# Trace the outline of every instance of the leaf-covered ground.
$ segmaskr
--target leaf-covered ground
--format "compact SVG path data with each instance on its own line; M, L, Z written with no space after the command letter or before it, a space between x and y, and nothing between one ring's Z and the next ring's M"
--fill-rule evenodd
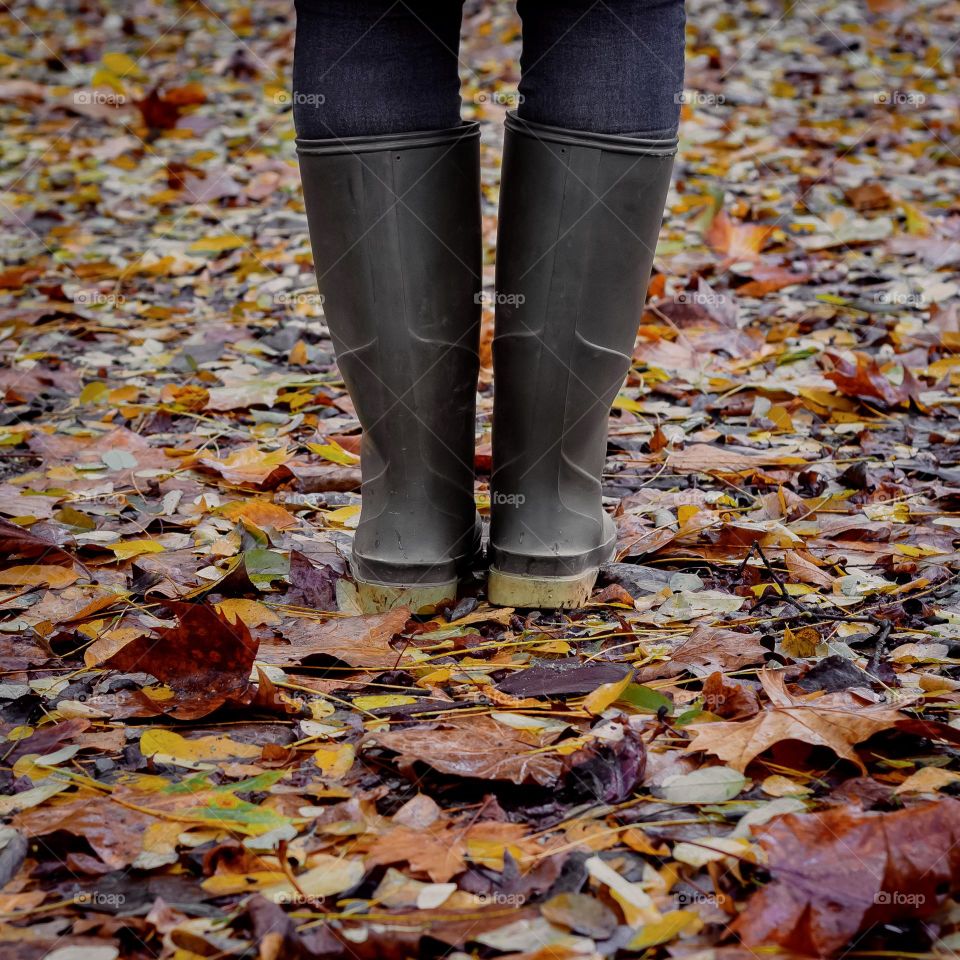
M960 375L957 2L690 2L688 85L676 178L632 371L612 417L606 488L621 540L589 606L568 615L489 608L479 576L456 607L428 615L356 616L344 560L358 512L357 420L334 367L311 272L290 119L291 4L145 1L134 4L11 4L0 13L0 246L0 632L0 955L18 960L144 958L662 957L732 960L771 956L951 956L960 945L960 694L960 472L956 452ZM483 120L488 281L492 274L500 119L516 98L518 31L508 4L472 2L464 51L465 113ZM478 430L478 504L488 508L490 385L488 328Z

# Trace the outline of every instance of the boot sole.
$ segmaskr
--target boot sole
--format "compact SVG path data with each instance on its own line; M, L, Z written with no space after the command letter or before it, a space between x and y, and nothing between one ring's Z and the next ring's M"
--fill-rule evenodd
M458 583L456 579L437 584L389 584L356 579L357 602L362 613L380 613L402 607L409 607L412 613L432 612L436 605L442 602L456 599Z
M600 569L594 567L574 576L553 577L517 575L490 568L488 576L488 600L491 605L541 609L568 609L583 606L588 602Z

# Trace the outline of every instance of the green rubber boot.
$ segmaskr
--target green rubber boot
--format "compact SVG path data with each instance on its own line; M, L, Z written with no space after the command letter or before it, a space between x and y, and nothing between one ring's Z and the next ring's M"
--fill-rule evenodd
M644 302L676 150L677 140L651 140L567 130L524 121L510 114L505 138L497 256L491 537L488 594L491 603L521 607L570 609L588 601L601 563L610 559L615 547L615 526L602 508L601 479L605 458L609 411L627 373Z
M416 611L456 597L458 576L479 548L479 527L474 498L475 397L479 366L481 246L478 125L473 123L446 130L381 137L296 142L318 284L339 367L361 424L362 509L353 547L352 566L362 609L371 613L406 604Z

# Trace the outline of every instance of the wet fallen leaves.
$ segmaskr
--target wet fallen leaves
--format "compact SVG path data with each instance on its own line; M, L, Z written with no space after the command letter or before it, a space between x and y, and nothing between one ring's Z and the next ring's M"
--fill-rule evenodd
M0 954L17 960L147 958L625 957L754 960L758 957L952 956L959 947L960 601L958 425L960 219L956 74L950 49L958 5L727 4L690 0L681 152L631 372L614 408L604 483L620 537L590 604L565 614L490 608L478 575L455 607L360 616L346 562L359 511L359 424L335 367L314 283L294 155L288 89L293 23L288 3L166 5L149 1L118 12L29 4L0 13L8 57L0 62L0 245L0 817ZM519 28L508 3L466 3L465 112L483 121L487 289L491 289L501 119L517 89ZM485 313L477 501L489 514L490 311Z

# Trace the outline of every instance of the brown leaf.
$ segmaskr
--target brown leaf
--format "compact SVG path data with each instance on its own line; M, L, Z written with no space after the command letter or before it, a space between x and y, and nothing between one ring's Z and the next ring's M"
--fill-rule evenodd
M805 283L811 279L809 274L796 273L789 268L765 263L755 263L749 271L750 281L736 288L736 293L741 296L760 297L788 286Z
M19 526L0 517L0 554L4 554L10 557L18 557L34 559L58 559L68 562L74 562L75 558L68 552L58 545L32 533Z
M31 736L16 742L14 747L4 756L8 763L12 764L20 757L28 755L44 755L55 752L63 742L74 738L89 728L91 722L86 719L74 718L62 722L39 728L33 732Z
M541 752L540 748L553 742L559 734L552 733L535 744L519 732L486 716L470 716L461 718L449 718L438 723L373 734L372 739L378 744L400 754L406 762L420 760L442 773L493 780L508 780L518 784L533 782L549 784L556 780L562 769L561 759L558 754Z
M725 212L721 211L714 219L704 236L708 244L716 251L725 255L731 261L757 259L762 249L773 232L773 227L752 224L738 223L731 220Z
M208 605L173 602L166 605L177 617L176 627L155 629L154 636L137 636L102 662L102 666L129 672L144 671L167 683L177 696L169 715L182 719L194 719L208 714L228 700L240 700L248 693L249 676L258 645L242 620L233 625Z
M876 403L889 408L908 404L911 398L911 379L905 369L902 382L896 384L883 373L876 359L860 352L854 354L854 362L836 353L828 352L826 355L834 365L834 369L826 372L825 376L836 384L839 391L843 394Z
M960 801L949 798L890 813L865 813L851 806L812 814L787 814L755 830L768 854L768 869L774 881L753 895L733 928L747 946L778 945L809 956L833 956L862 931L874 924L928 916L936 910L949 891L960 889Z
M668 465L676 473L698 473L711 474L720 472L735 473L757 470L766 465L776 465L783 458L775 453L746 454L733 449L707 444L694 444L684 449L672 452L668 455Z
M396 666L402 654L390 645L390 641L401 631L409 618L411 612L406 608L399 608L386 613L333 619L322 623L314 620L300 619L283 629L282 636L285 643L263 645L259 656L264 662L281 666L299 664L308 657L321 655L337 659L352 666L364 668L391 669Z
M759 642L760 634L755 632L746 633L699 624L692 632L689 637L672 651L668 662L652 664L639 669L635 680L642 684L650 680L675 676L694 666L702 671L727 671L762 663L768 651Z
M897 709L885 706L856 710L821 707L814 701L789 705L776 704L748 720L691 724L686 728L695 735L687 750L706 752L718 757L743 773L751 761L769 747L786 740L795 740L814 745L828 747L838 755L856 764L862 772L866 772L864 765L852 747L881 731L892 728L902 716Z
M721 672L715 671L704 682L702 690L705 709L718 716L731 719L736 718L744 719L760 712L759 696L754 688L741 681L726 678Z
M889 209L892 204L892 198L885 188L879 183L865 183L845 191L845 196L849 203L858 211Z
M69 802L39 807L23 811L14 817L13 825L29 837L45 836L58 831L65 831L86 840L104 863L114 869L122 869L129 866L142 851L144 830L156 819L149 815L114 802L105 797L88 795Z
M406 826L397 826L384 835L377 838L370 852L364 859L366 867L407 861L412 870L426 874L433 882L445 882L465 868L466 844L462 829L455 829L448 824L435 824L423 829L413 829Z

